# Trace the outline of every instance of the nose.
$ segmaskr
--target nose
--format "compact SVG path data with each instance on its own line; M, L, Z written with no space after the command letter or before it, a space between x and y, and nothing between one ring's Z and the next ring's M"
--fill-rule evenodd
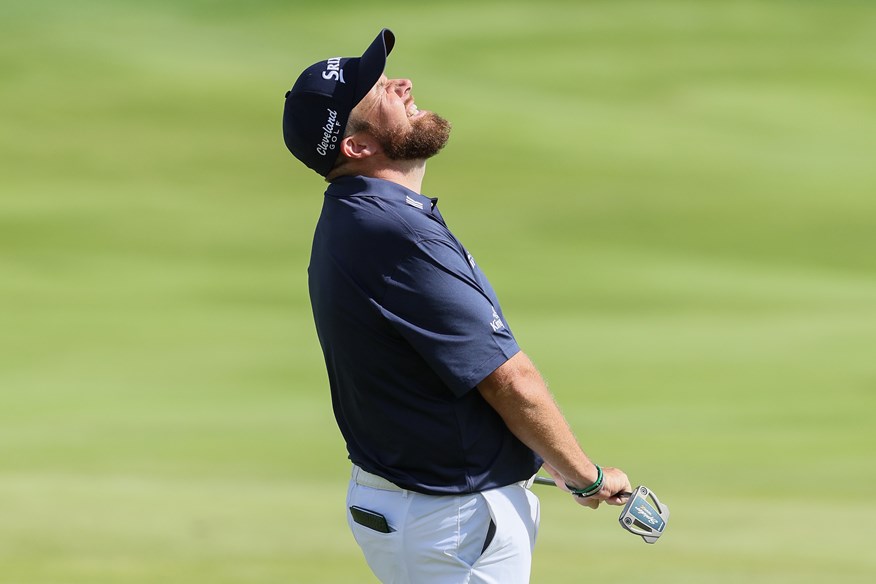
M394 79L393 82L393 89L399 97L403 98L411 92L412 88L412 84L411 80L407 79Z

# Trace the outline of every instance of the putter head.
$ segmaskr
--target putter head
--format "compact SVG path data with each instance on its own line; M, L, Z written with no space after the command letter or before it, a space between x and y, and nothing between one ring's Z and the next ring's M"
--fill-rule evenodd
M638 486L629 498L620 515L619 520L621 526L628 531L643 538L646 543L653 544L663 533L668 522L670 513L668 506L661 504L658 498L646 486Z

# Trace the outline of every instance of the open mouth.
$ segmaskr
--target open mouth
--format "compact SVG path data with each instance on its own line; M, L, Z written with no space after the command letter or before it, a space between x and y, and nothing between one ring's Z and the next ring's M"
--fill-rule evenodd
M406 113L408 118L416 118L424 113L420 111L414 102L410 102L412 103L407 107Z

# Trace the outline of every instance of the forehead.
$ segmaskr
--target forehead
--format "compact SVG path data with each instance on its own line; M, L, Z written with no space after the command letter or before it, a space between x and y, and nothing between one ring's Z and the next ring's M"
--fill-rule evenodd
M366 111L372 108L376 104L388 81L388 79L384 73L369 91L357 105L355 109L362 111Z
M384 89L388 81L387 75L382 74L376 83L369 91L369 95L373 95L379 92Z

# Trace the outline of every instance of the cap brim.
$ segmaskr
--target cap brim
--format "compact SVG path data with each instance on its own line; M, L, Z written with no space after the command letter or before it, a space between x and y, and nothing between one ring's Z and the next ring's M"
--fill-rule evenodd
M384 28L377 36L361 57L359 61L359 71L356 91L354 95L354 105L359 103L377 82L385 70L387 56L391 53L394 46L395 37L391 30Z

